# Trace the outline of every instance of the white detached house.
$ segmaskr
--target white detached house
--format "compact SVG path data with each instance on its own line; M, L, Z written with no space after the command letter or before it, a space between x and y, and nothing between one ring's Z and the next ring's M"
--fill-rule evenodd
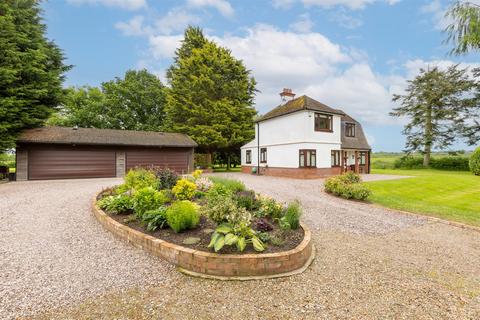
M348 171L353 171L359 173L370 173L370 154L371 148L366 139L360 123L355 120L342 111L332 108L304 95L284 103L257 119L255 129L255 139L241 147L241 155L242 173L260 172L260 174L301 178L318 178L342 173ZM294 98L294 94L287 88L281 94L283 100L286 96Z

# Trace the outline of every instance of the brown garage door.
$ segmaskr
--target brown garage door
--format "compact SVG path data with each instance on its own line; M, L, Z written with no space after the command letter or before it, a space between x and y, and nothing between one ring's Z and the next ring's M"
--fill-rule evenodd
M89 178L112 177L116 177L116 156L115 151L108 150L68 147L52 147L50 148L29 149L28 155L29 179L57 179L80 178Z
M141 150L130 150L126 152L126 166L127 170L137 167L151 167L149 166L167 167L179 173L188 173L188 162L190 154L190 150L176 149L147 149Z

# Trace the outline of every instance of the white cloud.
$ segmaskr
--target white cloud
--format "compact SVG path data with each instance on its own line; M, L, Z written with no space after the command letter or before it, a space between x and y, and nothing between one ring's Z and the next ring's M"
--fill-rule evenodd
M435 29L440 30L444 30L453 22L450 17L446 17L445 15L448 9L448 5L444 6L440 0L433 0L421 7L421 12L427 14L431 14L431 18ZM480 5L480 0L470 0L469 3L477 5Z
M311 31L311 30L314 25L313 21L310 18L309 14L303 14L301 15L300 15L298 20L291 24L290 23L290 28L295 31L302 33L306 33Z
M163 34L170 34L173 32L182 31L190 24L195 24L200 22L200 18L197 16L190 13L182 8L175 8L170 10L166 15L156 20L155 25L157 31Z
M143 22L144 24L144 17L142 16L136 16L127 22L119 22L115 24L115 28L119 29L124 35L129 36L141 36L147 33L148 32L145 28Z
M350 15L346 14L345 10L341 10L331 15L331 20L335 22L339 25L345 28L350 29L354 29L360 27L363 23L363 21Z
M228 17L232 17L234 14L234 10L228 1L224 0L187 0L187 4L192 7L212 7L219 11L222 15Z
M146 0L67 0L68 3L79 5L83 4L94 5L103 5L109 7L118 7L123 9L132 10L137 10L147 6L147 4Z
M338 6L346 7L352 10L356 10L365 8L366 6L375 2L385 2L390 5L394 5L402 0L299 0L306 6L319 6L325 8L332 8ZM272 0L272 5L276 8L286 9L291 7L297 0Z

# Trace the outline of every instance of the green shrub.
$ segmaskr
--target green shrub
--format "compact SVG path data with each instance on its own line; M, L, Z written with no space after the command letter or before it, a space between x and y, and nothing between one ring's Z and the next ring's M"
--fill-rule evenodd
M360 175L353 172L348 172L339 176L340 180L348 184L357 183L361 182L361 178Z
M431 159L430 163L430 167L435 169L442 170L465 171L469 171L469 161L468 157L460 156L447 156L438 158L436 157Z
M480 147L474 151L470 157L469 163L470 171L476 175L480 175Z
M132 198L128 195L124 194L114 195L107 196L99 200L97 204L102 209L112 214L122 214L131 213L133 209L133 202Z
M131 189L136 190L142 189L146 187L151 187L156 189L158 186L158 181L153 171L141 168L137 168L129 171L124 179L124 185L127 190Z
M223 185L219 184L215 184L206 192L206 196L207 202L213 202L219 200L217 199L231 198L233 194L234 193Z
M134 211L137 216L142 217L145 212L151 210L158 209L162 205L168 202L169 200L165 193L158 191L152 187L146 187L136 191L133 196Z
M162 206L156 209L152 210L150 210L145 212L142 218L142 222L144 222L145 223L147 227L147 231L154 231L159 228L161 229L165 227L167 225L167 221L166 214L167 208L164 206Z
M258 200L260 204L258 210L254 213L258 217L270 217L276 219L280 219L283 215L283 206L272 198L267 196L261 196Z
M175 202L168 208L166 212L168 226L178 233L185 230L194 228L198 225L200 218L198 211L198 205L190 201L184 200Z
M258 209L260 205L259 201L257 201L256 195L254 191L250 190L246 191L243 191L235 193L233 197L239 207L242 207L250 211Z
M172 189L172 191L175 196L178 200L189 200L193 198L195 194L196 188L196 187L195 183L190 181L186 179L180 179Z
M300 217L302 214L302 209L299 202L297 200L289 204L284 215L281 219L281 220L285 220L284 221L282 225L285 226L289 225L288 226L289 229L297 229L300 225Z
M158 181L158 189L161 190L168 189L172 189L175 185L179 179L178 174L174 171L168 168L155 168L154 171Z
M209 200L201 209L201 213L209 217L213 221L218 224L226 222L230 223L235 224L242 222L250 226L252 216L246 209L242 207L238 207L236 203L232 198L228 197L224 198L218 197Z
M371 192L369 188L365 185L360 183L346 183L342 176L335 176L327 179L324 186L326 192L339 196L346 199L366 200L370 196Z
M419 157L411 156L407 155L397 159L394 162L394 168L397 169L419 169L424 168L423 165L423 158Z
M218 177L210 177L210 179L215 183L213 184L218 184L222 185L228 189L233 193L243 191L247 190L246 189L245 185L240 181L236 180Z

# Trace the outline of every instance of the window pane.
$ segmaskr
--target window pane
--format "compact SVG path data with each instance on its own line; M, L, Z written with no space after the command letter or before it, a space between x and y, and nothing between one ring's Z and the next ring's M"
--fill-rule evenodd
M315 167L316 165L316 154L313 152L311 156L311 166Z
M299 155L299 159L300 167L304 167L305 166L304 159L304 155L303 151L300 151Z
M306 154L307 155L306 158L306 166L310 166L311 165L310 160L310 151L307 151Z

